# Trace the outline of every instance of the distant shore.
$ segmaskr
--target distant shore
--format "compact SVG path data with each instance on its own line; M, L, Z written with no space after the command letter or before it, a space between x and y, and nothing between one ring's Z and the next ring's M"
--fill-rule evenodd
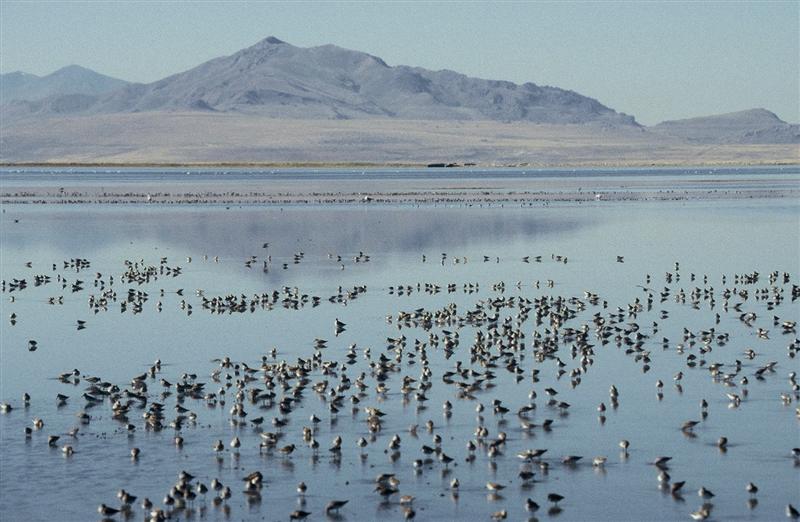
M702 162L688 160L685 162L661 161L641 162L637 161L599 162L533 163L479 163L468 165L458 164L441 167L422 162L280 162L123 162L0 162L0 168L13 169L40 168L104 168L109 169L120 168L125 169L146 168L150 169L165 168L185 168L290 169L296 168L319 169L435 169L443 168L459 170L468 169L475 170L505 168L518 169L531 168L535 169L598 168L709 168L763 166L800 166L800 161L768 160L739 161L735 160Z

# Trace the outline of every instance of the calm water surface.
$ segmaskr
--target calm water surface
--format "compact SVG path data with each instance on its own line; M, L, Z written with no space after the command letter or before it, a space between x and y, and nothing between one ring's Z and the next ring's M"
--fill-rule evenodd
M798 281L800 203L792 200L756 200L573 204L533 208L342 206L244 207L202 206L3 206L1 274L7 285L2 299L0 398L15 409L0 416L0 513L4 520L93 520L100 502L116 507L119 488L159 504L183 469L207 484L215 476L234 491L225 507L199 499L174 517L213 520L287 520L291 510L304 509L320 520L329 499L350 499L339 520L403 519L397 494L385 502L373 490L378 473L396 473L401 495L413 495L418 520L488 520L492 513L506 508L509 519L610 520L684 520L705 501L696 494L702 485L714 492L712 520L774 520L784 518L785 504L800 502L800 464L790 456L800 437L789 373L800 368L787 348L797 334L784 334L772 319L799 320L798 306L790 294ZM328 341L321 358L344 365L349 347L355 344L355 363L326 376L316 367L278 445L297 444L291 457L259 451L260 431L273 430L270 419L282 416L275 404L244 404L250 418L265 417L264 426L231 425L235 385L223 405L188 399L181 404L198 417L182 426L183 449L174 446L175 429L148 430L135 400L127 417L137 429L131 433L113 415L109 400L89 408L82 396L89 383L65 384L55 377L73 369L125 388L159 358L162 372L147 381L149 400L165 403L165 424L177 416L175 394L162 397L161 377L173 383L194 372L210 393L225 386L210 377L224 355L251 366L312 357L317 337ZM461 316L482 300L513 296L531 299L547 296L575 297L587 306L561 328L589 325L594 361L573 387L569 373L581 364L564 341L556 357L536 361L531 346L536 334L547 335L550 325L530 318L520 326L526 347L513 354L522 371L518 383L499 358L493 384L464 399L441 376L457 367L488 370L469 357L478 327L457 324L397 329L398 311L438 310L454 302ZM238 313L213 314L202 307L202 296L251 296L287 288L321 299L318 305L257 307ZM639 323L650 358L649 369L612 336L606 345L594 334L593 314L614 315L620 307L620 328ZM423 364L413 346L457 330L460 342L450 355L440 346L426 348L432 383L426 403L400 393L404 374L419 380ZM356 387L341 392L347 399L337 416L329 413L329 397L310 388L326 378L334 388L344 373L353 381L364 371L368 387L354 414L350 400ZM372 360L398 355L386 342L403 334L408 342L380 397L364 351L369 347ZM181 275L160 275L141 285L121 280L126 260L159 267L162 258ZM488 456L484 445L468 463L466 444L481 423L494 439L501 430L508 435L499 455ZM653 458L670 455L672 481L686 481L683 498L659 490ZM434 460L417 472L412 465L435 434L442 436L442 450L456 460L446 468ZM731 337L704 354L684 336L684 328L695 334L710 327ZM516 410L534 402L531 422L553 419L552 431L522 429ZM516 458L526 448L547 448L548 474ZM260 497L244 496L242 477L258 469L266 476ZM316 456L301 437L312 413L322 419L315 434L321 449ZM370 436L363 407L376 406L386 413L382 431ZM712 379L708 364L723 363L723 372L733 373L738 359L742 367L730 387ZM700 420L700 400L708 400L710 413L689 438L679 428L685 420ZM148 293L140 313L120 309L130 290ZM775 270L782 300L754 298L756 290L771 287L768 277ZM110 289L117 293L106 309L92 310L88 300ZM694 309L689 295L696 287L716 296L713 309L705 298ZM572 406L564 412L548 404L546 387ZM724 311L724 288L748 289L748 298L732 297ZM736 284L733 274L760 272L756 284ZM550 492L565 496L560 512L548 511ZM338 434L344 439L341 459L326 450ZM507 485L500 495L487 497L486 481ZM517 475L522 468L537 472L534 483L523 484ZM502 308L498 313L514 327L518 308ZM63 263L76 257L92 264L79 272ZM36 416L45 421L27 440L23 432ZM351 298L328 300L357 286L367 290ZM503 416L492 413L493 398L512 410ZM394 433L402 438L399 455L387 449ZM760 380L754 372L772 360L778 364ZM584 456L576 467L561 465L564 455ZM754 504L744 488L750 480L760 488ZM309 486L302 505L294 488L302 480ZM523 509L527 497L543 506L534 514ZM619 389L619 407L611 408L609 386ZM725 393L743 394L748 394L735 409ZM242 439L238 457L227 445L235 435ZM751 328L738 318L747 311L757 314ZM626 459L617 446L621 438L632 442ZM644 308L634 317L626 312L637 298ZM715 447L720 435L731 440L726 453ZM26 279L28 288L10 291L12 280ZM591 465L594 456L609 457L603 469ZM215 455L211 444L220 438L227 450ZM434 296L423 291L427 282L443 289ZM35 275L50 275L50 283L34 286ZM334 336L336 318L348 324L345 331ZM596 407L602 402L609 407L602 424ZM62 435L55 448L48 447L47 435ZM91 423L79 424L78 411L89 412ZM371 440L362 453L355 443L362 436ZM59 449L65 442L76 449L68 458ZM455 496L448 485L455 477L462 484ZM672 378L679 370L684 374L680 391ZM656 380L664 381L663 398L657 399ZM288 388L275 387L278 400L292 391ZM129 457L132 446L142 449L138 461ZM600 295L595 305L585 297L586 291ZM65 405L57 405L57 393L70 396ZM675 300L681 288L688 294L684 304ZM758 327L769 330L768 340L757 337ZM453 404L451 417L444 416L445 400ZM76 439L65 434L74 426L81 426ZM30 406L23 407L22 392L31 394ZM671 294L662 302L659 293L667 286ZM651 308L644 287L654 289ZM130 518L144 518L137 504ZM430 419L436 428L430 434L423 425ZM479 420L476 404L487 406ZM692 353L699 365L686 365ZM407 428L420 424L416 437Z

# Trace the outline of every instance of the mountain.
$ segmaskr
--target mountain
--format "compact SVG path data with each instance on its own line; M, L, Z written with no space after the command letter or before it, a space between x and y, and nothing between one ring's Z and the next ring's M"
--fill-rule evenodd
M17 72L2 76L3 102L0 106L0 163L233 163L368 163L381 164L476 163L484 165L575 166L602 165L769 164L797 163L800 131L765 109L667 122L644 129L632 118L578 93L554 87L474 78L448 70L433 71L411 66L391 66L378 57L332 45L303 48L270 37L228 56L220 57L152 83L120 83L113 89L106 80L121 82L73 65L42 78Z
M411 120L475 120L522 121L540 123L601 123L614 126L638 126L633 117L618 113L595 100L570 91L552 87L473 78L449 70L432 71L416 67L388 65L378 57L332 45L304 48L293 46L274 37L269 37L230 56L213 59L187 71L147 84L129 84L110 93L96 96L92 103L65 104L80 113L99 114L156 111L195 111L250 114L282 119L343 119L388 118ZM50 105L63 106L57 96L43 104L26 108L17 107L14 112L48 113Z
M100 74L87 68L75 65L70 65L43 77L19 71L0 75L0 103L4 104L19 100L36 101L50 97L55 98L71 95L101 95L123 87L128 82Z
M647 129L658 134L681 138L697 143L800 143L800 125L787 123L779 118L774 113L762 108L716 115L663 122Z

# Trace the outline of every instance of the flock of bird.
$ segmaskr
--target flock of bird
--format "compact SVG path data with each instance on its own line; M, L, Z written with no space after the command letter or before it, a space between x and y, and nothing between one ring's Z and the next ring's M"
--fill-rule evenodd
M339 287L332 295L318 295L287 286L269 291L212 295L204 290L165 289L190 270L191 257L182 266L164 257L155 263L126 259L119 273L93 273L90 260L72 259L48 266L45 272L2 281L2 291L12 303L32 286L58 289L46 304L57 307L76 294L86 297L90 318L75 319L75 330L86 330L106 312L141 314L173 306L189 316L197 309L214 316L335 306L331 334L348 346L334 349L332 339L319 337L291 350L266 348L257 360L235 353L222 354L204 374L195 366L179 369L156 360L143 372L133 372L125 383L74 368L56 376L65 388L53 398L59 409L75 409L75 427L65 433L48 433L46 446L60 449L66 459L83 459L79 439L110 420L114 437L125 437L132 445L128 457L134 464L160 444L207 456L210 463L232 463L243 470L235 483L204 471L171 470L177 481L163 485L163 498L149 498L120 488L114 500L103 498L97 512L106 520L140 514L153 522L204 513L209 505L230 515L232 497L257 505L269 484L285 480L280 471L300 456L341 466L347 460L376 467L376 477L340 490L312 491L304 480L297 484L297 506L270 505L270 513L282 512L291 520L328 517L373 518L352 508L368 495L383 507L397 508L405 519L413 519L445 495L440 491L410 495L399 467L417 477L438 473L447 480L447 495L457 501L473 463L484 460L492 471L517 465L515 481L486 480L486 499L502 508L491 513L493 520L535 516L542 508L553 517L582 500L561 495L551 475L585 466L605 473L610 447L602 455L554 454L546 447L520 447L543 434L566 433L574 406L562 396L577 389L610 350L623 353L632 363L621 371L653 372L656 400L663 401L666 387L682 394L686 379L707 375L733 410L750 402L750 382L773 379L783 372L786 389L775 399L787 406L800 400L795 359L800 347L796 334L797 301L800 291L791 274L777 272L722 275L716 287L708 275L685 274L677 262L658 285L655 276L645 274L631 302L614 304L591 290L580 296L557 296L553 279L530 282L396 283L377 291L414 306L388 312L384 327L395 332L366 346L345 342L349 331L360 328L357 318L338 316L342 307L375 291L366 284ZM669 455L649 455L656 487L679 502L694 487L701 505L686 515L697 521L713 517L715 494L697 478L685 476ZM664 303L707 316L710 326L700 329L684 328L677 339L664 335L672 313ZM716 401L702 398L694 416L675 428L680 437L667 450L679 454L681 440L696 438ZM624 406L624 390L608 381L608 396L598 397L594 414L601 425ZM208 410L224 411L231 438L197 441ZM244 259L244 269L287 270L307 259L299 251L284 262L265 254ZM431 258L421 255L421 264L501 263L499 255L470 258L445 254ZM26 390L19 400L3 398L0 413L26 416L38 406ZM455 438L447 422L467 407L474 412L474 425L463 441ZM19 437L29 445L47 433L48 420L36 415ZM783 359L750 346L777 336L789 339ZM745 477L732 484L755 510L760 487ZM621 461L638 460L636 432L618 443ZM352 256L328 255L327 261L337 267L371 262L371 256L360 252ZM663 376L658 365L665 352L683 359L684 370ZM569 263L567 255L525 256L522 263ZM527 494L521 506L506 505L503 491L513 487ZM800 467L800 448L786 448L786 457ZM50 349L31 337L24 348L31 352ZM732 442L722 435L713 445L726 453ZM787 518L800 519L796 506L784 505ZM723 331L723 320L733 317L737 332ZM8 329L22 320L16 311L9 314ZM443 423L433 421L432 411L442 410ZM588 441L574 440L574 446L592 447ZM443 302L458 293L461 303ZM425 307L424 299L434 299L437 304ZM219 258L204 256L205 262L219 262ZM5 438L5 450L17 441ZM158 436L140 438L141 430ZM170 358L167 339L163 359ZM742 343L742 332L754 334Z

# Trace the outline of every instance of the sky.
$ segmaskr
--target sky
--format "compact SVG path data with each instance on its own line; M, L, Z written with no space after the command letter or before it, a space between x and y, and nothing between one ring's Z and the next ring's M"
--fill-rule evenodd
M214 57L231 54L271 35L300 47L333 44L379 56L389 64L453 70L472 76L556 86L589 96L614 109L634 116L642 124L763 107L789 122L800 122L800 0L744 2L527 2L166 2L0 1L0 72L22 71L43 75L73 63L128 81L149 82L188 69Z

